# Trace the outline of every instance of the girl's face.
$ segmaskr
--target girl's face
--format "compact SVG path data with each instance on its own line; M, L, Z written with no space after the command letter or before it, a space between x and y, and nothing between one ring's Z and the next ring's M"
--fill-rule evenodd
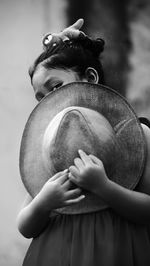
M49 93L54 91L63 85L73 82L80 81L86 81L88 80L84 79L81 80L75 71L71 70L59 69L46 69L44 66L40 65L39 65L36 70L33 76L32 82L35 94L36 99L39 101Z

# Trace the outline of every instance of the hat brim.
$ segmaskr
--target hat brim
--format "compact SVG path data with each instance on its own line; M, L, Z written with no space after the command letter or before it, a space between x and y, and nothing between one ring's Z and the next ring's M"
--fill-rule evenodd
M126 100L126 99L112 89L102 85L94 84L83 82L74 82L61 87L60 89L47 95L34 109L29 117L24 130L21 143L20 152L20 171L23 182L28 192L34 197L41 189L47 180L50 178L43 164L41 156L43 136L47 127L50 122L59 112L68 107L75 106L85 107L97 111L107 118L112 127L116 130L117 137L123 141L125 147L124 151L125 155L125 168L120 171L120 176L114 181L125 187L130 189L134 189L143 173L145 163L146 151L146 147L145 140L142 128L136 115L132 108Z

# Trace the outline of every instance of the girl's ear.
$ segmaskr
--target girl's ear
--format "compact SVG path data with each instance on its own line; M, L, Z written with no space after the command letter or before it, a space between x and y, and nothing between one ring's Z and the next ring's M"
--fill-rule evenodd
M97 84L99 80L98 72L93 68L92 67L88 67L85 72L85 76L88 82Z

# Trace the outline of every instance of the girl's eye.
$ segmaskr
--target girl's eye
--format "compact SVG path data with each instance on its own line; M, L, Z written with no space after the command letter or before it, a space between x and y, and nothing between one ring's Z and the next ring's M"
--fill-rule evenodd
M63 83L61 82L57 83L53 88L54 89L56 89L62 86Z

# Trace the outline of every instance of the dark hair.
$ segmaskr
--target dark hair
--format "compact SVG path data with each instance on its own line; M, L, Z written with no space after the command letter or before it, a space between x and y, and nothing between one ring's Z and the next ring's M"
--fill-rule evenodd
M35 61L33 65L29 70L29 74L31 78L31 83L34 74L38 65L42 62L43 62L43 66L48 69L52 68L73 69L76 71L80 78L84 77L86 68L88 67L92 67L96 69L98 73L101 83L102 84L104 84L104 75L102 65L100 59L100 55L104 49L104 40L99 38L95 40L93 40L86 36L86 37L79 38L74 40L65 41L59 40L59 42L55 45L50 45Z

